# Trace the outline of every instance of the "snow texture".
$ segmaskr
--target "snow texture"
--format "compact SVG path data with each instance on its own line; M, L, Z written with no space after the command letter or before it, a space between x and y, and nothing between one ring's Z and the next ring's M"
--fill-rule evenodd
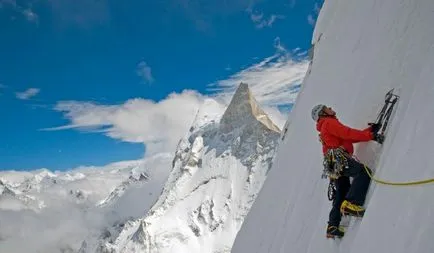
M371 141L356 145L356 156L374 170L376 177L397 182L434 178L433 144L434 136L432 129L434 124L434 0L326 0L318 18L312 41L315 45L312 64L304 81L296 104L286 125L287 129L286 135L279 147L273 166L233 245L232 253L265 253L301 252L344 253L389 252L399 253L418 252L423 253L434 252L434 205L432 201L434 193L434 184L401 187L372 184L365 204L367 211L363 220L350 220L345 237L341 240L329 240L324 236L331 204L326 197L327 180L321 179L322 165L322 152L315 125L310 116L310 112L313 106L320 103L329 105L337 111L337 115L343 123L355 128L365 128L369 121L374 121L377 113L382 105L385 93L393 87L400 98L395 110L383 146Z
M260 108L250 92L247 84L241 84L233 96L231 102L226 110L213 99L207 100L199 111L189 133L179 142L173 163L173 168L162 193L157 202L144 217L126 224L117 237L107 240L98 247L98 252L192 253L217 253L230 252L233 241L249 209L261 187L272 162L276 145L280 136L280 131Z

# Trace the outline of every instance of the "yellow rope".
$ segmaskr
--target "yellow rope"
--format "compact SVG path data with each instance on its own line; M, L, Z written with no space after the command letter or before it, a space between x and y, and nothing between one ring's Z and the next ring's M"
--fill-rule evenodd
M404 186L419 185L426 184L434 182L434 178L429 179L425 180L416 181L410 182L393 182L381 180L374 177L366 166L365 164L364 167L367 173L372 180L380 184L389 185L400 186Z

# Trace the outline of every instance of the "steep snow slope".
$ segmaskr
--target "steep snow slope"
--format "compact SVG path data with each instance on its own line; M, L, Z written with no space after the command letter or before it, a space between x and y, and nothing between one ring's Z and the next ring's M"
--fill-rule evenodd
M347 234L341 241L325 240L325 228L331 204L327 199L326 190L327 181L320 178L322 167L321 145L318 140L315 125L310 116L311 108L318 103L328 104L336 110L342 122L356 128L365 128L367 122L374 120L387 90L394 88L401 96L383 146L373 142L358 144L355 155L374 169L377 177L393 181L408 181L434 177L434 134L432 130L434 125L434 0L326 0L319 17L313 38L315 45L314 56L309 75L305 78L302 89L292 113L286 136L280 146L274 164L260 193L237 236L232 253L259 253L306 252L341 253L392 252L397 253L420 252L434 252L434 206L433 202L434 184L406 187L397 187L372 184L366 204L367 212L362 221L351 220Z
M246 84L241 84L235 93L226 111L214 100L208 100L198 114L189 134L181 140L176 151L171 174L159 199L143 219L127 223L117 238L100 246L98 252L194 253L230 252L233 241L240 226L264 180L270 166L280 131L260 108L250 92Z

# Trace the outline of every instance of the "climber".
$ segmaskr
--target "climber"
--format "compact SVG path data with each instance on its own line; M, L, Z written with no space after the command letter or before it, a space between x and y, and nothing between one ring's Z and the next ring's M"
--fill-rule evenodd
M327 227L327 237L341 237L345 234L339 227L342 215L349 215L359 217L364 215L365 210L362 206L364 202L370 182L370 178L365 169L364 165L352 157L354 150L353 143L373 140L380 143L384 141L384 136L377 133L381 126L380 124L372 124L367 128L363 130L359 130L348 127L339 122L336 116L336 112L331 108L324 105L316 105L312 110L311 114L313 119L316 123L316 129L318 130L325 161L333 161L333 164L324 165L330 168L327 174L331 180L335 180L336 188L336 193L332 208L329 215L329 219ZM351 185L349 178L353 179ZM333 155L333 159L329 158Z

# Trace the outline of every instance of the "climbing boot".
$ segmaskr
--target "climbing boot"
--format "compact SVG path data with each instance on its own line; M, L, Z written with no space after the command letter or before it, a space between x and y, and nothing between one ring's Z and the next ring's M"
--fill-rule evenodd
M342 238L344 235L344 230L342 228L335 226L328 225L327 228L327 232L326 237L329 238L333 238L333 239L337 237L338 238Z
M350 202L346 200L344 200L341 205L340 207L340 211L343 216L348 215L358 217L363 217L365 212L365 209L361 206L353 204Z

